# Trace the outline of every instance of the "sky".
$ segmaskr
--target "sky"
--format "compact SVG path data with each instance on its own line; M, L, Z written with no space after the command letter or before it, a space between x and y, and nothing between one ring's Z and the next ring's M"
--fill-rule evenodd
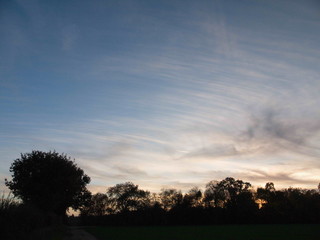
M0 0L0 191L8 191L4 184L4 178L10 179L9 165L21 155L35 150L48 151L52 150L69 155L91 178L89 189L93 192L105 192L107 188L116 184L131 181L147 191L158 192L163 188L175 188L186 191L194 186L202 188L210 181L231 177L248 181L257 187L264 186L266 182L274 182L276 188L298 187L315 189L320 181L320 5L318 0L213 0L209 1L171 0L154 1L146 0L103 1L99 0L56 1L42 0Z

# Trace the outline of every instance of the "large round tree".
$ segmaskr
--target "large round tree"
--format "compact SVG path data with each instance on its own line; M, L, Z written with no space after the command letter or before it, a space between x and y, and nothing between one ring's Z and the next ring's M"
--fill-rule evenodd
M90 182L90 178L85 174L83 170L76 165L67 155L54 152L33 151L30 153L21 154L21 158L15 159L10 168L10 172L12 173L12 180L10 181L6 180L5 183L14 195L22 199L24 203L30 203L45 211L53 212L59 215L64 215L69 207L71 207L75 210L86 204L89 199L90 201L90 193L85 186Z

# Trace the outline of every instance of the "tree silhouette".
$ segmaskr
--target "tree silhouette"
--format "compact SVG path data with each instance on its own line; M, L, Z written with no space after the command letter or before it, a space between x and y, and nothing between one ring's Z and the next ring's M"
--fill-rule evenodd
M273 182L267 182L265 186L265 190L267 190L269 192L275 192L275 187Z
M169 210L177 206L182 204L183 196L180 190L179 191L175 189L171 188L172 189L162 189L160 195L159 194L161 202L163 208L168 211Z
M90 179L68 156L54 152L33 151L30 153L21 154L21 158L15 159L10 168L10 172L12 172L12 181L5 180L5 184L12 191L14 195L22 199L24 203L30 203L45 211L56 213L58 215L65 215L67 209L71 207L76 210L80 208L87 203L91 196L90 192L86 189L86 185L90 182Z
M268 182L267 184L266 182L265 188L257 188L257 193L256 191L257 199L259 199L262 207L262 204L267 204L265 203L271 202L275 195L276 191L273 183L272 182Z
M223 180L219 182L217 181L211 181L206 185L205 196L204 200L207 207L225 207L226 204L235 200L236 200L237 196L244 192L248 192L251 186L251 184L247 182L243 182L242 180L236 180L232 177L228 177Z
M247 192L250 189L251 185L251 184L247 182L243 182L242 180L235 180L235 179L231 177L227 177L218 184L218 187L222 189L225 194L225 198L228 200L232 199L233 198L243 192Z
M204 193L204 197L203 201L204 201L206 207L223 207L225 199L225 194L223 189L219 187L219 182L215 180L213 180L206 184L206 188Z
M114 187L109 188L107 194L97 194L93 195L90 207L81 212L85 224L96 224L122 226L149 225L197 225L220 224L259 223L320 223L320 195L316 189L311 190L296 188L292 188L276 190L272 182L268 182L264 188L258 188L256 192L249 183L229 177L219 181L212 181L207 184L204 196L199 188L195 187L183 195L180 190L174 189L162 189L159 195L155 193L151 194L138 188L138 186L130 182L115 185Z
M193 187L184 195L183 200L183 205L186 207L200 207L202 204L201 199L202 201L202 194L201 190L197 187Z
M150 192L138 189L138 185L135 185L131 182L125 182L127 183L117 184L116 186L108 188L107 193L109 199L113 205L114 211L117 212L121 212L137 210L144 208L150 205Z
M92 216L104 216L102 215L113 213L113 209L111 203L111 202L107 195L102 193L97 193L93 195L92 194L91 200L89 205L84 207L81 211L81 215Z

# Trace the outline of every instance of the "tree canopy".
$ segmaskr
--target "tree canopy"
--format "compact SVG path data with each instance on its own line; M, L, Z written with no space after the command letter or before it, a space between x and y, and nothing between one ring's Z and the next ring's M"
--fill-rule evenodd
M81 215L92 216L102 216L104 215L113 213L114 211L112 204L112 203L106 194L100 193L96 193L91 196L90 204L81 209Z
M205 195L205 199L204 199L207 206L212 205L210 206L219 207L223 207L227 204L229 204L234 201L235 201L238 196L244 193L247 193L251 187L251 184L247 182L243 182L242 180L235 180L235 179L231 177L227 177L221 181L210 181L206 186Z
M165 210L169 210L177 206L181 205L183 200L183 196L180 190L177 190L173 188L168 188L170 189L162 189L160 195L161 202L163 207Z
M51 152L33 151L30 153L21 154L21 158L15 159L10 168L10 172L12 173L12 180L8 181L6 178L5 184L13 193L17 197L21 198L26 203L30 203L45 211L53 212L59 215L64 215L69 207L71 207L76 210L81 208L90 198L91 193L87 190L86 186L90 181L90 177L86 175L82 169L77 166L71 158L64 154L59 154L55 151Z
M138 188L138 185L135 185L131 182L125 182L127 183L118 184L112 187L108 188L107 193L107 195L114 208L115 212L120 212L136 210L143 208L149 205L150 200L149 198L150 192L142 190Z

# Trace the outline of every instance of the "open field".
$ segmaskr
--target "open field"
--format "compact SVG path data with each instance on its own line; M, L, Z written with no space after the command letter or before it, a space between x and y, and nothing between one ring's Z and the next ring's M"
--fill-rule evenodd
M320 225L317 225L312 225L228 225L206 226L184 226L162 227L86 227L85 230L86 230L95 236L100 240L181 240L250 240L320 240Z

